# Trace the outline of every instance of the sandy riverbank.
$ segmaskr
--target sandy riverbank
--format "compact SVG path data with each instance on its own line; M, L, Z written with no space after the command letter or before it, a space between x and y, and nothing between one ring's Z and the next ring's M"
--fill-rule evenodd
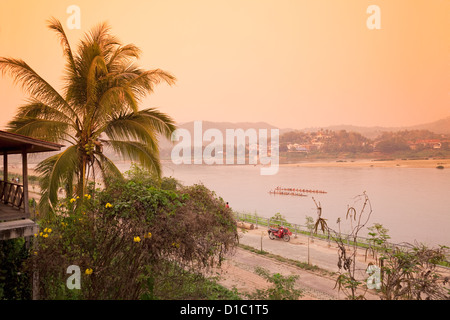
M319 161L303 162L284 164L280 164L281 167L386 167L409 168L435 168L438 166L442 166L445 168L450 168L450 159L444 159L412 160L408 159L408 160L397 159L399 160L354 160L341 161L337 160L327 161Z

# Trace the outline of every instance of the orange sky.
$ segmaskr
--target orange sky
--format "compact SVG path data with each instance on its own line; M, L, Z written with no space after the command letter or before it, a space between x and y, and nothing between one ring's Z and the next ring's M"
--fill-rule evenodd
M201 120L240 122L245 121L264 121L280 127L300 128L341 124L395 126L421 124L450 116L449 100L450 50L450 1L444 0L411 1L403 0L175 0L142 1L136 0L39 0L2 0L0 15L0 56L22 58L42 76L56 87L60 87L64 62L56 35L46 28L46 20L52 16L62 20L64 27L69 16L66 12L68 5L78 5L81 10L81 30L66 30L74 49L83 32L100 22L109 21L113 32L125 43L134 43L144 51L139 64L147 69L161 68L174 74L179 79L173 88L162 84L142 107L156 107L172 116L178 122ZM0 78L0 130L12 118L17 107L26 97L19 88L14 87L9 77ZM365 11L370 4L377 4L381 10L381 30L369 30L365 24L369 15Z

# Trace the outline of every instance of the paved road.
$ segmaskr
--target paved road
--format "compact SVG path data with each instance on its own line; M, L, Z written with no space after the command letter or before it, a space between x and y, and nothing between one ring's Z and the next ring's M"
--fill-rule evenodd
M308 255L309 257L309 263L332 272L337 272L339 269L337 265L338 259L337 249L335 245L326 241L318 240L316 239L312 242L308 240L308 237L299 235L296 239L292 235L290 242L284 242L282 239L270 240L267 235L267 231L264 227L257 230L248 230L241 234L240 243L261 249L261 234L263 234L262 241L262 250L281 256L303 262L308 262ZM361 250L358 254L358 260L356 265L357 269L364 271L364 273L369 263L364 261L364 252Z
M336 275L320 276L316 273L285 265L279 264L274 260L269 263L264 256L254 254L252 258L250 259L238 251L234 258L235 263L250 269L260 265L272 272L276 272L281 269L287 274L296 274L300 276L298 286L311 296L320 299L345 299L343 293L335 289ZM267 236L267 232L265 228L255 230L247 230L241 234L240 243L253 247L257 249L261 249L261 235L263 235L262 240L262 250L284 257L302 262L308 262L308 237L303 236L293 237L289 243L282 240L270 240ZM338 259L336 246L330 245L325 241L315 239L313 243L309 242L309 260L311 264L332 272L337 272L338 268L337 263ZM368 263L364 261L364 252L360 252L356 266L358 271L358 274L363 280L369 276L365 273ZM378 299L380 298L367 292L366 299Z
M296 283L296 288L303 291L302 299L313 300L334 300L345 299L344 295L334 288L336 279L330 276L320 276L313 272L309 271L284 263L278 261L243 249L237 249L233 256L227 259L227 263L237 268L227 272L224 276L228 279L228 284L237 287L240 292L251 292L257 289L265 289L269 284L263 279L255 274L256 267L262 267L267 270L272 274L279 273L285 276L295 275L299 277ZM229 267L227 270L231 270Z

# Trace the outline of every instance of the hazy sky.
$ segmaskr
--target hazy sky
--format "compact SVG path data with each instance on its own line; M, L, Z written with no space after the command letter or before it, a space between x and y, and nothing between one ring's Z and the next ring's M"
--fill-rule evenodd
M197 120L244 122L264 121L280 127L298 128L344 124L394 126L422 124L450 116L450 0L371 0L165 0L69 0L0 0L0 56L22 58L43 77L58 89L61 85L64 63L57 35L46 27L46 20L53 16L62 21L74 49L83 33L100 22L109 21L113 32L125 43L134 43L144 51L139 64L147 69L160 68L173 73L178 80L175 86L160 85L142 107L156 107L172 116L178 122ZM20 88L14 86L9 77L0 77L0 130L12 118L17 108L26 98ZM77 5L81 11L81 30L70 30L66 22L70 15L66 11L70 5ZM372 14L365 12L372 3L380 8L381 29L370 30L365 22Z

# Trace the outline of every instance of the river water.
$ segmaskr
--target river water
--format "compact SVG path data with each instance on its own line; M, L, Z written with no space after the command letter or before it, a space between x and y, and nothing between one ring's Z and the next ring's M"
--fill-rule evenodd
M322 218L328 219L328 225L338 231L337 218L341 219L341 232L350 231L350 223L346 216L348 206L352 206L359 211L363 202L359 196L365 192L369 198L372 210L368 226L379 223L389 230L390 241L396 243L407 242L411 243L418 242L432 246L441 245L450 246L450 170L442 170L427 168L333 167L295 167L281 166L277 174L270 176L260 175L260 166L244 165L176 165L170 162L163 162L163 171L165 176L172 176L186 185L202 183L228 202L235 211L257 214L262 217L271 217L278 212L290 222L305 225L307 215L316 219L317 212L312 196L322 206ZM327 194L310 194L306 197L275 195L268 193L278 186L305 189L325 190ZM367 236L367 230L360 232L360 236Z

